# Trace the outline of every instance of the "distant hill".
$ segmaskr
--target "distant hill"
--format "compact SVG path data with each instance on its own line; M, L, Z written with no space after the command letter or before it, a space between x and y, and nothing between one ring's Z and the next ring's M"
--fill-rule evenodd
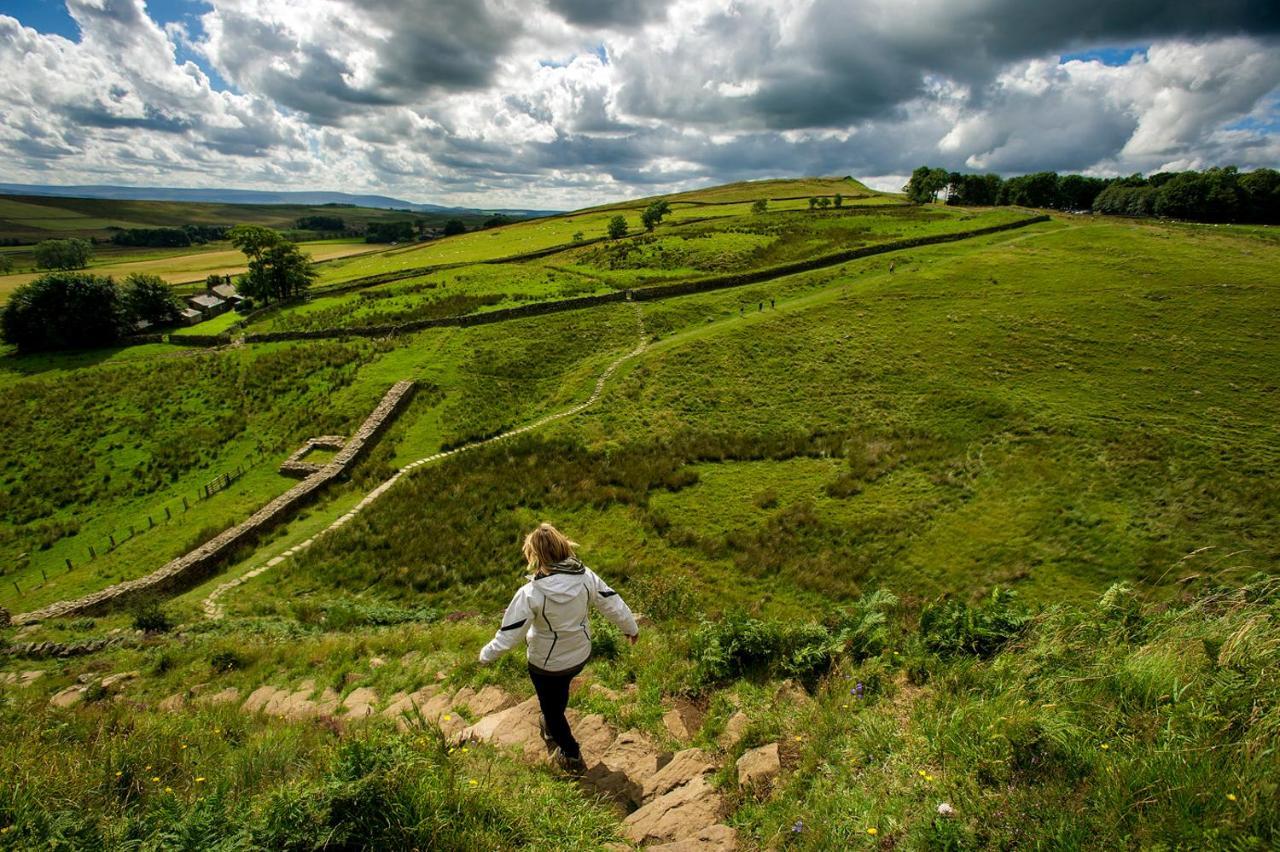
M553 214L560 211L517 209L455 207L412 202L380 195L356 195L339 192L296 192L211 188L207 189L94 185L32 185L0 182L0 194L126 200L180 201L191 202L282 205L344 205L382 209L408 210L418 212L472 214L503 214L526 218Z

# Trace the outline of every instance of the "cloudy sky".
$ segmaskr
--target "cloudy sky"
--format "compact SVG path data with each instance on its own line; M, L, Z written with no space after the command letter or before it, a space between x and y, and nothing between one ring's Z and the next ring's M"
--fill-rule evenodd
M1245 168L1280 166L1280 3L1268 0L489 0L0 0L0 181L368 191L439 203L563 208L739 179L806 174L851 174L892 189L919 163L1011 174L1050 168L1106 175L1233 163Z

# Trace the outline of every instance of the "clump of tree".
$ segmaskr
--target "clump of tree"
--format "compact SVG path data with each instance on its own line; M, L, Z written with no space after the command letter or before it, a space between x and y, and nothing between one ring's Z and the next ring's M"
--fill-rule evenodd
M186 231L179 228L152 228L150 229L122 229L113 234L112 241L115 245L135 247L186 247L192 244L191 235Z
M761 215L767 212L768 208L768 203L767 199L762 198L754 201L751 206L751 212L757 215Z
M245 297L261 304L298 297L305 293L316 276L309 256L305 254L293 243L271 228L254 225L237 225L228 234L228 238L248 259L248 271L239 278L238 290Z
M516 221L513 217L505 214L495 214L483 222L481 226L484 229L489 229L504 226L512 223Z
M156 274L134 273L124 277L122 289L122 297L124 308L129 318L135 322L142 321L158 327L175 324L181 319L182 305L170 285Z
M949 175L944 169L922 166L915 169L903 190L911 201L916 204L934 203L940 194L947 186Z
M87 267L93 256L93 246L90 241L78 238L46 240L38 243L33 250L37 268L63 270L82 269Z
M836 193L833 198L833 206L836 208L841 208L843 204L843 197L841 193Z
M157 275L131 274L119 285L110 277L75 271L61 271L46 274L16 289L0 314L0 333L6 342L25 352L101 347L111 345L133 332L141 321L160 326L175 324L180 318L181 304L169 285Z
M14 268L14 263L12 257L5 253L0 253L0 275L8 274L12 272Z
M370 222L366 229L366 243L388 243L410 241L414 239L416 233L414 223L410 221L398 221L394 222Z
M607 227L607 234L610 239L619 239L626 236L628 232L628 226L624 216L619 214L612 217L609 221Z
M466 224L460 219L454 218L447 221L444 226L443 231L443 235L447 237L463 234L467 232Z
M670 211L670 205L668 201L664 200L656 200L648 205L641 215L641 222L647 231L652 232L655 228Z
M929 203L945 190L947 204L969 206L1010 205L1139 217L1161 217L1194 221L1272 223L1280 222L1280 172L1269 168L1241 174L1235 166L1204 170L1111 178L1041 172L1002 179L999 175L950 173L939 186L938 175L942 170L923 167L915 170L905 191L915 203Z
M346 230L345 220L338 216L310 215L298 218L295 223L297 229L321 232L342 232Z

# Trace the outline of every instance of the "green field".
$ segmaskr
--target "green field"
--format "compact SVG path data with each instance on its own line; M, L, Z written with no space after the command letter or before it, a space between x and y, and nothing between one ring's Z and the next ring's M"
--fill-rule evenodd
M574 785L485 745L454 752L436 734L270 720L225 709L158 710L160 700L181 690L292 684L375 689L382 698L437 680L530 693L519 658L481 669L472 660L522 576L517 542L534 523L549 519L579 540L584 558L647 617L634 650L614 636L586 677L634 697L613 702L585 687L570 703L672 748L705 748L742 848L1271 848L1280 837L1274 802L1280 769L1278 625L1280 422L1274 325L1280 245L1273 228L1204 226L1067 215L1013 231L887 253L715 292L390 337L187 349L172 345L0 359L0 426L7 436L0 516L0 606L19 613L150 572L291 486L275 468L310 435L350 433L394 381L415 379L416 397L349 478L212 576L164 596L160 606L183 629L67 661L11 659L3 670L46 672L33 687L0 691L3 758L20 783L0 788L0 822L26 845L183 845L185 836L231 848L346 846L598 848L618 835L618 814ZM899 206L897 197L867 192L843 208L809 212L810 194L859 191L851 181L797 179L685 193L653 234L573 246L602 235L611 207L525 223L325 265L327 282L428 267L411 276L260 315L249 330L298 330L387 324L771 267L848 248L1025 219L1026 210ZM648 347L621 363L590 407L521 435L416 467L340 529L324 531L402 466L589 401L598 376L643 339ZM56 619L21 631L22 641L95 639L135 624L131 605L91 618ZM46 709L49 696L77 676L139 670L120 702L100 693L72 711ZM782 773L771 796L738 789L732 764L748 747L781 742ZM662 725L663 712L686 698L699 707L699 729L679 741ZM204 602L231 578L246 580L218 599L226 618L208 621ZM751 719L742 739L725 746L720 735L737 709ZM198 500L197 491L219 473L245 471L228 489ZM521 261L511 256L557 245L566 250ZM638 230L638 202L616 205Z

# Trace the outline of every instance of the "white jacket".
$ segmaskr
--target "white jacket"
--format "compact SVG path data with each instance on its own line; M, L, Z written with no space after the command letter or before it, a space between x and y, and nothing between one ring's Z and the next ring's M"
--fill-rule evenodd
M491 663L526 637L528 662L537 668L551 672L565 671L585 662L591 654L591 637L588 624L589 609L593 605L625 634L631 636L639 634L635 618L622 598L597 575L574 558L552 565L552 573L534 577L515 594L494 637L480 652L480 661Z

